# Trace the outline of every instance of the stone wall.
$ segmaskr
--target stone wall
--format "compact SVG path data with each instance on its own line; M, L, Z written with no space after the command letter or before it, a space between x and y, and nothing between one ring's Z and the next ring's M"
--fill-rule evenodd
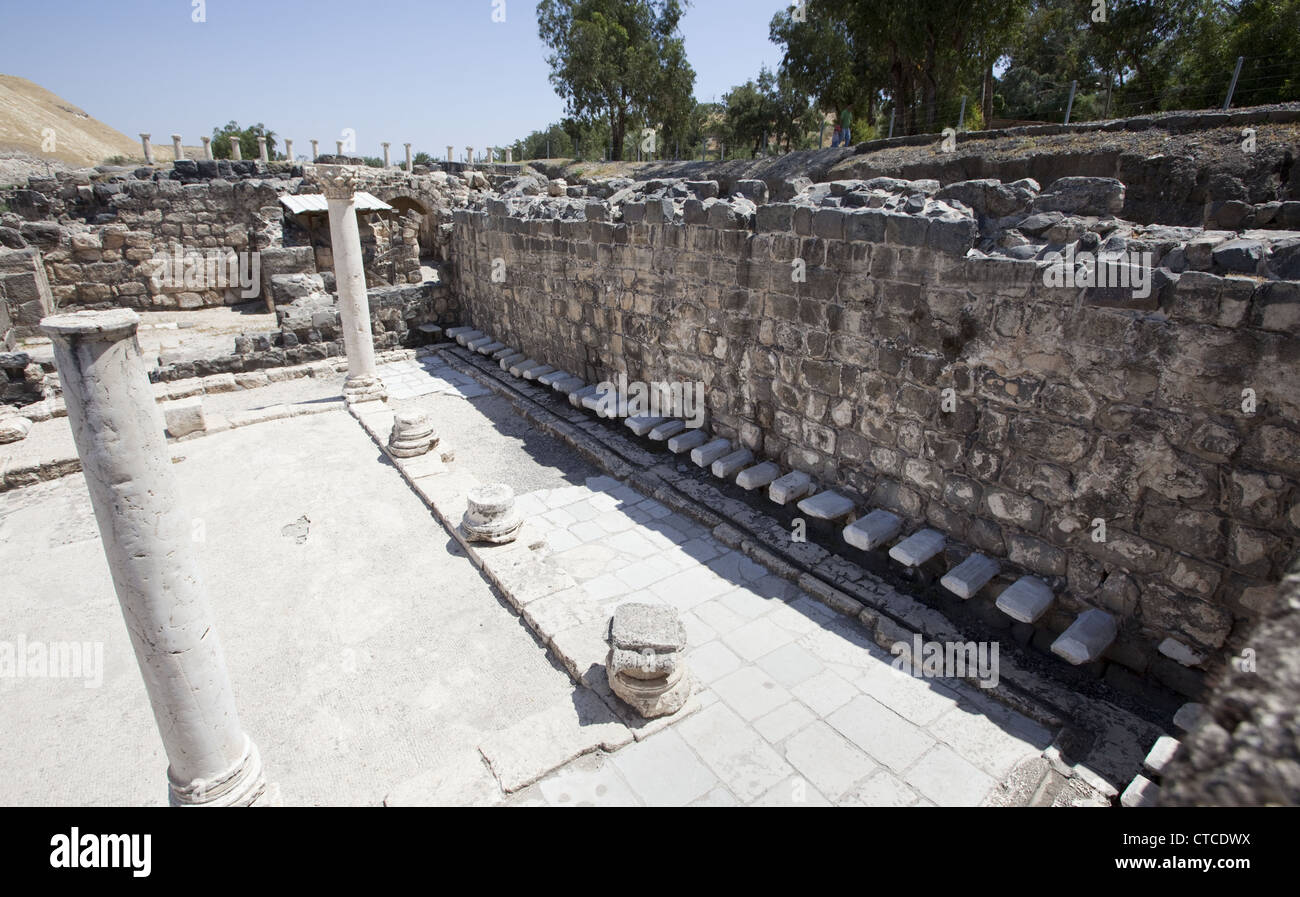
M956 202L946 210L931 198L938 183L904 187L905 203L860 190L856 208L822 190L821 203L766 204L761 182L741 182L750 197L717 198L717 183L626 185L609 203L570 189L550 206L528 197L455 212L453 285L469 322L532 357L596 382L620 371L645 381L704 381L711 429L791 468L804 470L855 498L860 509L883 506L1002 560L1007 567L1045 576L1059 595L1045 626L1057 633L1090 605L1113 612L1122 626L1109 657L1184 692L1195 692L1203 671L1258 609L1300 532L1300 286L1270 266L1293 266L1296 247L1286 243L1238 258L1226 233L1192 252L1198 234L1158 233L1127 245L1153 248L1158 270L1151 297L1139 299L1116 289L1046 287L1041 246L1023 260L1000 255L987 217ZM1178 664L1156 650L1168 638L1180 644ZM1245 389L1254 390L1256 410L1242 412ZM1095 519L1106 521L1105 541L1094 541ZM807 268L803 283L791 279L797 259ZM1093 214L1087 226L1104 231L1111 223Z

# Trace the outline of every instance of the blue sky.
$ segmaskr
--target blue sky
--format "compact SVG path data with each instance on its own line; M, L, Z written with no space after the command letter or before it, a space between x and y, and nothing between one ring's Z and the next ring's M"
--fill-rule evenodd
M232 118L245 125L261 121L280 135L295 140L295 152L305 152L314 136L328 152L344 127L356 129L358 154L380 155L380 141L391 141L399 158L403 141L440 156L446 147L501 145L563 117L563 104L549 83L544 47L538 40L534 0L505 0L505 23L492 22L493 0L206 0L206 22L192 22L194 0L49 0L37 4L3 0L0 28L6 35L0 71L30 79L131 137L145 130L160 144L178 131L188 146ZM775 69L781 53L768 39L768 22L789 0L695 0L681 22L689 59L697 73L696 96L707 102L757 74L762 63Z

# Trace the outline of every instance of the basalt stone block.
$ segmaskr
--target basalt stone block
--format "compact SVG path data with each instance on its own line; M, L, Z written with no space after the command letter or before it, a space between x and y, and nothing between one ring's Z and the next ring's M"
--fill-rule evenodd
M756 230L761 233L774 232L789 233L793 228L795 205L782 203L761 205L757 210L756 217Z

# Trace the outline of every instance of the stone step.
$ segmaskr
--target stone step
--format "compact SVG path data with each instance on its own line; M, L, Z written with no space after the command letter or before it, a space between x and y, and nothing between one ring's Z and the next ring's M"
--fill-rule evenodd
M540 377L554 371L553 366L542 364L529 369L521 369L521 374L525 380L539 380Z
M1075 620L1051 645L1051 651L1073 665L1081 665L1099 659L1117 636L1118 629L1114 616L1096 608L1082 612Z
M996 605L1001 611L1019 622L1033 624L1045 614L1054 601L1054 595L1050 587L1038 578L1030 576L1023 576L999 595Z
M491 355L500 350L506 348L505 344L498 341L494 341L489 343L480 345L474 350L478 353L485 356Z
M718 438L691 450L691 459L698 467L707 468L715 461L731 451L731 441L724 438Z
M778 478L769 485L768 495L770 500L781 505L800 499L812 492L813 488L813 483L810 475L801 471L795 471Z
M1156 741L1143 762L1143 769L1153 775L1163 775L1169 764L1179 755L1182 745L1179 740L1169 735L1161 735Z
M567 371L556 369L542 375L537 378L539 383L545 386L552 386L556 381L572 377Z
M979 553L973 553L941 578L941 585L953 593L964 599L970 599L998 573L1000 569L998 562Z
M753 461L754 457L752 452L748 449L740 449L715 460L711 466L711 470L714 476L724 479L730 479Z
M512 363L508 368L511 375L516 377L520 377L523 371L530 368L542 366L542 363L537 360L527 356L525 359Z
M833 521L848 517L856 512L856 508L852 500L833 491L827 490L799 501L797 507L799 511L815 519Z
M898 516L884 509L875 509L862 518L847 526L842 533L847 543L865 551L875 550L896 538L903 530L903 520Z
M465 342L465 347L477 352L480 347L488 345L494 342L494 338L489 335L485 335Z
M458 326L446 329L446 336L453 339L457 338L460 334L470 332L475 329L471 326Z
M740 472L736 478L737 485L747 490L751 490L767 486L780 476L781 467L776 463L769 461L748 468Z
M933 529L924 529L913 534L891 548L889 554L892 559L908 567L916 567L920 566L939 554L945 546L946 538L943 533Z
M668 439L668 449L675 454L691 451L696 448L703 445L708 441L708 434L702 429L694 429L674 435Z
M550 385L555 391L563 393L567 395L586 386L581 377L571 376L570 377L553 380Z
M646 415L638 415L627 418L623 424L637 436L645 436L656 427L665 422L666 418Z
M666 441L682 432L686 430L686 422L679 419L668 419L650 430L648 436L651 441Z
M598 391L598 386L594 385L587 385L569 392L568 397L571 405L577 408L584 408L586 399Z
M499 361L505 357L520 354L515 348L507 346L492 352L492 359Z
M471 331L459 333L455 338L456 342L462 346L466 346L469 342L485 336L480 330L472 330Z
M525 354L516 352L512 354L504 356L499 359L499 365L502 370L509 370L510 366L526 359L527 357Z
M1139 774L1132 781L1122 794L1120 800L1122 807L1153 807L1158 805L1159 801L1160 787L1144 776Z

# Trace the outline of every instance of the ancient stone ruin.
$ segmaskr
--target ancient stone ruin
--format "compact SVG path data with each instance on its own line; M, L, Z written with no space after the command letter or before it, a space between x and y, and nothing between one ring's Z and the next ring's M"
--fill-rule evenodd
M815 640L841 632L864 657L883 648L920 669L930 644L999 644L1000 671L954 677L1052 734L1032 760L998 779L1002 802L1154 804L1163 785L1177 801L1243 801L1268 764L1240 757L1226 738L1277 747L1230 728L1269 723L1211 698L1216 678L1256 657L1293 629L1277 593L1300 534L1300 203L1294 172L1300 109L1289 106L1106 122L1115 139L1154 131L1224 142L1245 127L1259 129L1260 154L1232 171L1190 155L1027 153L995 163L961 151L891 168L888 150L923 144L913 137L745 163L647 163L632 177L585 176L512 164L412 166L367 168L340 154L305 164L180 159L130 170L104 167L36 179L7 193L0 221L0 444L22 446L36 427L68 417L77 451L6 461L0 490L20 490L83 469L124 611L151 620L181 602L195 609L185 632L210 625L204 592L162 595L129 559L134 549L181 566L182 521L140 540L114 530L114 482L171 506L166 452L197 438L318 410L272 403L232 413L212 400L308 377L343 377L335 391L396 472L609 720L597 747L608 752L704 713L725 689L708 619L688 616L702 583L646 594L727 552L732 588L767 588L783 605L816 604L799 635ZM601 471L589 518L627 508L635 536L668 514L682 518L678 563L606 586L591 556L567 567L548 528L589 522L549 502L575 484L537 493L505 463L471 469L477 445L415 398L414 381L431 375L448 391L500 398L522 422ZM192 671L156 671L149 696L167 744L173 803L279 801L236 714L219 645ZM266 323L143 353L135 336L140 316L230 310ZM533 774L501 745L481 750L504 793L531 787L570 755ZM173 686L179 676L207 676L228 723L218 731ZM879 726L848 720L828 683L801 698L846 738ZM95 341L131 359L117 385L89 365ZM1209 700L1216 731L1191 737L1191 759L1180 760L1179 730L1198 730L1196 705ZM1278 774L1255 792L1274 802L1296 801L1295 776ZM763 658L777 643L727 647L738 664ZM1075 132L1050 126L981 136L992 141ZM225 771L230 785L216 797L194 793L194 783ZM156 662L150 633L131 631L142 667ZM840 679L854 662L829 650L817 660ZM1212 771L1226 761L1242 774L1226 785Z

